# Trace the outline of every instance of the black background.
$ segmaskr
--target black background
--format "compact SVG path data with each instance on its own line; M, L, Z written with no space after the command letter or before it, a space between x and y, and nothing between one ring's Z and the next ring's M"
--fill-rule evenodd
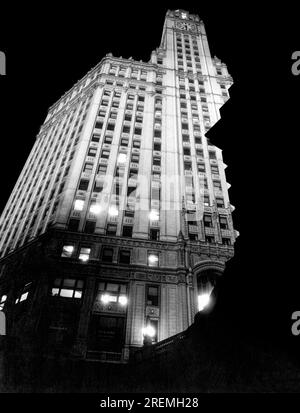
M78 80L97 64L106 53L112 52L114 56L132 57L137 60L149 61L152 50L159 46L165 14L168 9L183 8L200 16L206 27L211 53L226 63L235 83L232 89L232 95L213 139L223 150L227 179L231 183L230 198L236 209L233 216L236 228L240 231L235 254L219 284L219 300L217 309L221 317L242 334L247 334L254 341L258 338L282 347L290 354L297 354L300 338L291 335L291 313L300 309L300 297L298 259L299 232L298 193L299 189L298 174L298 129L300 76L293 76L291 71L293 51L300 50L300 39L296 9L291 5L273 3L264 10L261 3L242 3L238 6L208 1L195 4L185 2L141 2L137 5L122 6L106 2L71 4L65 8L52 2L30 9L28 4L4 11L1 18L0 48L7 56L7 76L0 76L0 118L1 153L0 157L1 197L0 211L4 207L32 147L36 136L47 114L47 109Z

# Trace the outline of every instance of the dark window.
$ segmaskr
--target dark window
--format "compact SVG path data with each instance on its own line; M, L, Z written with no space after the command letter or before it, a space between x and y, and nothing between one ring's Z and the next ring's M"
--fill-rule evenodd
M213 151L209 151L209 158L212 159L216 159L216 153Z
M127 196L135 196L136 187L131 187L129 186L127 190Z
M127 237L132 237L132 233L133 227L131 226L123 226L122 236Z
M91 350L98 351L121 352L122 348L124 344L125 318L123 317L119 317L107 316L94 314L93 316L92 314L89 330L88 348Z
M204 214L204 226L207 227L211 227L213 226L212 221L212 216L207 214Z
M86 221L85 227L84 230L85 233L94 233L96 225L96 222L94 221Z
M159 240L159 230L154 228L151 228L150 231L150 240Z
M189 239L195 241L199 240L198 239L198 235L196 234L191 234L190 232L189 237Z
M102 261L105 262L112 262L113 256L113 249L111 248L104 247L102 251Z
M222 190L221 183L220 181L213 181L213 185L215 189L220 190Z
M109 125L108 123L107 130L114 131L115 127L115 124L110 123Z
M77 189L82 190L86 190L88 189L89 181L84 179L82 179L81 181L80 179L79 188Z
M224 200L223 198L216 198L217 207L219 208L223 208L225 207Z
M219 217L220 227L222 229L226 229L224 230L228 229L228 224L227 217L223 216L221 216Z
M205 173L205 164L204 163L200 163L199 165L198 163L198 172Z
M231 245L231 239L229 238L222 238L222 244L225 245Z
M123 250L121 249L119 253L119 263L128 264L130 264L130 251L128 250Z
M98 193L102 191L103 189L103 182L101 182L95 181L93 190L94 192L98 192Z
M107 165L99 165L98 172L98 174L103 175L105 175L107 170Z
M93 134L92 139L90 139L94 142L99 142L100 138L100 135L98 134Z
M81 220L72 218L69 220L68 229L69 231L73 231L74 232L78 231L80 221Z
M219 174L219 170L217 165L211 165L211 172L214 174Z
M123 125L123 133L129 133L130 131L130 126L125 125L124 127Z
M158 296L159 292L158 291L158 286L147 286L147 295L146 299L147 305L154 306L158 306Z
M93 164L91 163L85 163L84 170L84 172L91 172L93 168Z
M95 148L89 148L88 155L89 156L94 157L96 155L97 151Z
M101 122L97 121L95 125L95 128L100 129L102 128L103 124L103 122Z
M184 169L188 171L192 171L192 164L189 162L184 162Z
M206 242L211 243L215 243L215 239L214 236L212 236L206 235L205 238Z
M153 165L156 166L160 166L161 164L161 159L156 157L154 157L153 160Z
M117 231L117 225L113 224L108 224L107 227L106 231L106 235L115 236Z

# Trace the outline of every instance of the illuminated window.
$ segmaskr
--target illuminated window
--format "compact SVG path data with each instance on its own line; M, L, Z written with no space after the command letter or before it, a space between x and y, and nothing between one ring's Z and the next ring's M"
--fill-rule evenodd
M66 298L73 298L80 299L82 296L82 292L84 283L83 280L78 279L64 278L57 278L54 282L53 286L51 290L51 295L54 296L58 296Z
M3 310L5 303L7 299L7 295L3 295L1 296L0 297L0 311Z
M29 283L27 283L21 290L20 289L16 296L15 304L17 304L23 301L27 300L31 286L32 286L32 282Z
M71 257L74 251L74 245L64 245L62 250L61 257Z
M148 265L154 267L158 266L159 260L159 258L158 253L154 252L150 252L152 253L148 253Z
M82 211L84 207L84 200L78 199L76 199L74 205L74 210L77 211Z
M127 292L127 288L126 284L122 284L107 282L100 282L99 285L97 297L97 300L100 300L102 303L107 304L112 303L116 303L121 306L126 306L128 301Z
M118 216L119 213L117 208L115 207L117 206L110 206L108 212L109 215L112 216Z
M91 202L90 207L90 213L95 214L99 214L101 212L101 208L100 204L99 204L95 202ZM102 192L100 191L96 191L97 192ZM102 186L102 189L101 190L104 188ZM94 192L95 190L95 189L94 187Z
M124 153L121 153L118 155L117 162L120 164L126 163L127 157L128 156Z
M80 249L79 256L79 260L83 261L84 262L88 261L90 257L91 249L92 248L82 247Z
M152 221L158 221L159 219L159 211L155 210L151 210L149 214L149 219Z

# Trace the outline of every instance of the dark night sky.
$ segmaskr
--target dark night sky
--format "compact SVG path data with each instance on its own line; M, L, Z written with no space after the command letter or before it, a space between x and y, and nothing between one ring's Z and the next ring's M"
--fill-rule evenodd
M294 148L298 135L297 124L300 78L291 75L291 53L300 49L300 43L295 12L274 5L266 11L253 2L234 8L229 3L218 5L214 2L198 2L194 5L185 2L159 2L159 6L140 2L138 8L131 6L102 5L72 6L65 12L53 4L32 14L27 5L17 18L12 11L8 12L7 26L0 28L0 48L7 56L7 77L0 76L1 143L0 166L2 179L0 211L3 208L33 145L34 140L50 106L108 52L114 55L148 61L152 50L159 46L165 13L169 9L183 8L199 15L205 23L212 54L217 56L226 63L235 82L236 94L232 101L226 125L217 140L224 151L224 161L228 165L227 180L232 183L230 198L235 207L234 220L241 234L235 258L222 279L220 294L220 307L225 317L254 336L264 333L269 339L287 342L293 347L299 344L300 337L290 337L291 311L300 310L299 272L295 268L295 261L298 254L292 240L293 233L298 233L297 200L288 201L298 186L295 169L298 162Z

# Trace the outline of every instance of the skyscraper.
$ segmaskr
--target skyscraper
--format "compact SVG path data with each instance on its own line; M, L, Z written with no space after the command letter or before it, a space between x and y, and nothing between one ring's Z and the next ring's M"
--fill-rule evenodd
M229 201L222 151L211 144L205 134L220 117L220 108L228 98L228 89L233 82L224 63L211 57L203 21L183 10L167 11L160 47L153 51L149 63L116 57L109 54L51 107L21 174L1 216L0 306L7 314L9 334L36 337L40 346L50 353L57 350L84 358L108 361L127 361L134 350L147 342L156 343L182 331L193 322L194 315L208 304L210 294L228 259L233 256L233 245L237 234L233 227L231 214L234 208Z

